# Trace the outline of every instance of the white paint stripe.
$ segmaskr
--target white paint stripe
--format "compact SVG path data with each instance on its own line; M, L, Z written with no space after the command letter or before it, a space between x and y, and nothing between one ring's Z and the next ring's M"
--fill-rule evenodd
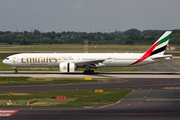
M5 116L3 117L8 116L6 117L11 116L15 113L19 111L20 110L0 110L0 114L1 118L3 116Z
M133 94L131 93L135 91L135 88L132 92L127 95L122 99L113 104L106 105L104 106L98 107L98 109L104 108L110 106L115 105L119 103L131 94Z
M165 44L166 46L169 41L168 39L167 41L155 47L156 48L152 51L154 51L160 48L165 46Z
M5 117L12 116L14 114L0 114L1 117Z
M168 36L171 32L172 34L172 31L167 31L157 40L161 40Z
M19 110L0 110L1 113L15 113Z

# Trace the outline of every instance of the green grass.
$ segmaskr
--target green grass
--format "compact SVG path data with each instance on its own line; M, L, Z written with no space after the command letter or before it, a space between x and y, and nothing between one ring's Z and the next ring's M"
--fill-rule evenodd
M65 107L80 106L85 106L96 105L111 104L116 103L114 102L70 102L66 103L56 102L47 102L49 103L45 102L40 102L38 103L30 106L37 107Z
M4 51L6 52L10 51L15 52L27 52L48 51L53 52L57 51L64 52L84 52L84 45L74 44L56 44L52 45L31 45L15 46L8 46L0 47L0 51ZM125 51L123 52L132 51L130 52L139 51L143 51L143 52L147 51L148 47L149 49L151 45L139 45L141 46L133 45L97 45L97 49L95 51L95 45L88 45L88 51L91 52L116 52ZM180 50L180 46L173 46L177 49L175 50Z
M42 84L55 84L70 83L75 83L88 82L92 82L106 80L112 80L110 79L102 79L94 78L91 80L86 80L83 78L37 78L31 77L33 78L27 77L0 77L0 86L11 85L27 85Z
M36 99L41 100L50 100L51 97L54 96L66 96L68 101L69 100L71 101L69 102L59 102L62 100L51 100L53 101L58 101L54 103L50 102L45 102L44 104L40 102L36 104L32 105L33 106L80 106L93 105L104 104L108 104L113 103L123 98L133 90L104 90L104 92L102 93L94 93L96 92L93 90L88 91L67 91L49 92L37 92L19 93L14 93L14 95L13 96L9 96L9 93L0 93L0 99L4 99L8 101L9 99L12 100L32 100ZM28 106L26 105L19 105L18 103L14 103L14 106ZM2 104L0 105L2 106L6 106L8 105Z
M180 53L173 53L169 52L171 53L165 53L165 55L170 55L168 54L175 56L180 56Z
M84 52L84 45L74 44L61 44L63 45L56 44L58 45L54 44L56 45L32 45L16 46L8 46L0 47L0 51L14 51L12 52L19 51L17 52L22 51L22 52L27 51L35 51L33 52L40 51L64 51L69 52L67 51L76 52ZM95 51L95 45L88 45L88 51L91 52L95 52L112 51L116 52L121 51L146 51L150 46L146 45L148 46L137 46L133 45L135 46L127 45L97 45L97 49Z
M4 59L9 56L17 53L0 53L0 59Z

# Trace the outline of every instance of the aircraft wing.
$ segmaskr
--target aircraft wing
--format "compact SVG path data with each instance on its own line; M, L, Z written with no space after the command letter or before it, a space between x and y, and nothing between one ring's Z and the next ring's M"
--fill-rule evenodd
M78 66L86 66L84 65L91 67L95 67L96 65L97 64L102 63L106 60L108 59L109 58L105 59L99 59L93 60L89 60L77 62L74 63Z
M161 55L163 56L152 57L151 59L155 60L162 59L171 59L172 57L172 55Z

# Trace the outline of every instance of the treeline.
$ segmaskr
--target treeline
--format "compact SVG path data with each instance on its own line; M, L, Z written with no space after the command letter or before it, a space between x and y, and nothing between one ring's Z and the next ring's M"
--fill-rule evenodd
M79 32L70 31L66 32L64 31L60 33L61 32L53 32L55 31L43 33L36 29L32 32L25 31L23 32L0 31L0 44L3 45L25 45L44 44L84 44L84 40L88 40L88 44L111 44L130 45L147 45L152 44L166 31L160 30L147 30L141 31L137 29L130 29L126 31L123 32L117 31L110 33L105 33L97 32L93 33ZM179 46L180 44L180 29L176 30L173 30L173 33L170 42L170 44L175 44Z

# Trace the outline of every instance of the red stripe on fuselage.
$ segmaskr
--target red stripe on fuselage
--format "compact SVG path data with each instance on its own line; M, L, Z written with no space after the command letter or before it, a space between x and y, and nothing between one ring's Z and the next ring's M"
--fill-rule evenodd
M149 49L148 50L142 57L135 62L131 64L130 65L130 66L138 63L144 60L149 57L149 56L152 52L156 46L157 46L160 41L159 41L156 43Z

